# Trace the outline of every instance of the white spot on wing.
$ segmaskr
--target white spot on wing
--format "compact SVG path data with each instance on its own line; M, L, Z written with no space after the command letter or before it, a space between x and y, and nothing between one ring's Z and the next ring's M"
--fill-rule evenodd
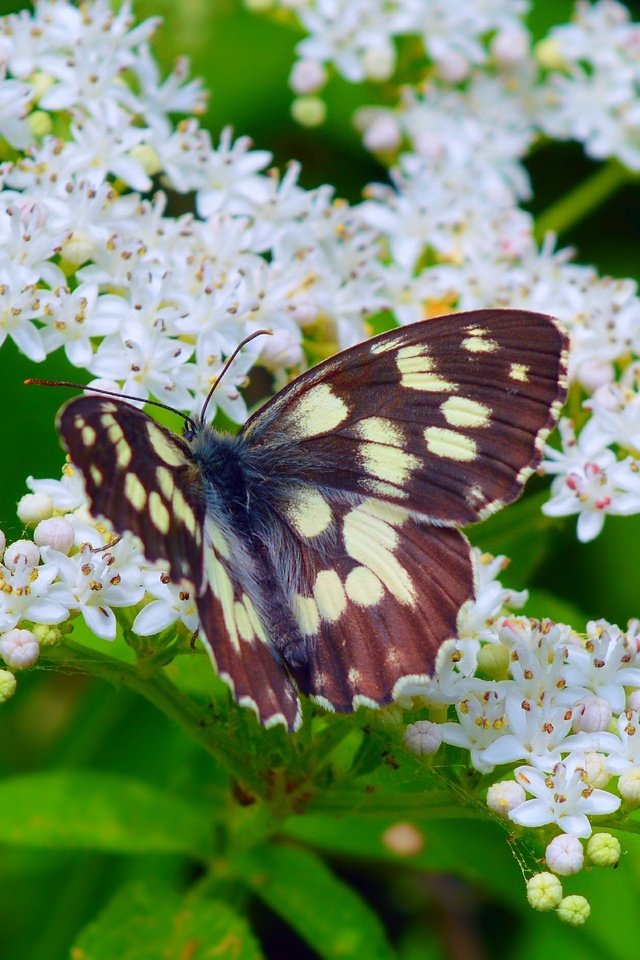
M322 383L311 388L299 398L295 400L291 410L286 415L287 424L286 428L289 435L297 439L316 436L335 430L347 417L349 413L349 408L343 399L336 394L328 384Z
M452 426L466 428L477 428L486 427L490 425L491 408L479 402L460 396L449 398L441 404L440 408L448 423Z
M313 591L318 610L322 619L331 623L336 621L342 616L346 609L346 597L343 585L338 574L335 570L323 570L318 573L313 587Z
M471 462L477 458L477 447L475 441L456 431L437 427L430 427L423 431L429 452L439 457L461 462Z
M297 491L285 508L286 515L298 534L306 538L312 538L321 534L330 526L333 518L332 512L329 504L319 491L312 489L302 489Z

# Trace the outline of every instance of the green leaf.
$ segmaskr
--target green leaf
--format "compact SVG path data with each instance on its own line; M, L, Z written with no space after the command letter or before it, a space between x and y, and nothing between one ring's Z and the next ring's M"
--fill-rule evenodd
M78 938L71 952L72 960L174 960L258 960L262 952L245 922L225 902L188 897L158 886L135 883L119 891L95 921L88 925Z
M242 861L243 879L263 902L287 923L325 960L360 960L365 957L369 960L391 960L395 955L388 943L381 923L375 912L346 884L335 876L315 854L299 849L270 845L256 850Z
M206 808L135 780L112 774L76 770L14 777L0 784L0 817L3 843L57 849L88 849L126 853L182 853L201 859L210 848L209 821Z

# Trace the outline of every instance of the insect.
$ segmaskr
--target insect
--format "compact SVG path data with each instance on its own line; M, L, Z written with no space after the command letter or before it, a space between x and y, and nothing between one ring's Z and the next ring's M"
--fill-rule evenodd
M237 435L218 434L201 418L186 418L183 437L172 433L126 401L88 394L70 400L59 413L59 430L71 460L83 475L93 515L105 517L118 533L131 532L140 538L148 561L166 560L172 580L195 589L202 637L215 667L241 705L251 707L265 727L280 723L294 731L301 721L299 691L331 710L351 711L362 705L378 706L415 689L431 673L440 644L455 636L459 612L475 596L470 547L459 527L481 520L515 499L539 462L545 438L556 422L565 396L567 338L553 318L517 310L485 310L440 317L395 329L348 349L299 376L251 416Z

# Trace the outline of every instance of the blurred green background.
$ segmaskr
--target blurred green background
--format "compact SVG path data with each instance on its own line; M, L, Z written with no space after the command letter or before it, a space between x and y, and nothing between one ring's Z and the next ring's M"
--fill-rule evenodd
M493 838L502 851L489 861L474 863L477 874L497 872L494 882L465 886L454 880L436 880L384 864L364 874L357 860L359 831L362 851L371 843L367 826L350 824L335 841L335 864L342 877L355 882L381 914L392 934L402 933L402 958L511 956L519 960L562 953L568 960L636 957L640 931L638 900L640 849L631 850L621 871L581 877L580 892L592 892L596 913L586 930L576 932L560 926L554 918L519 909L523 896L521 875L500 833ZM205 122L216 135L229 123L238 134L250 134L257 147L271 149L278 167L295 157L303 162L303 186L332 182L338 194L356 202L368 181L385 179L385 172L362 149L350 120L356 106L377 101L376 88L354 88L335 78L327 87L328 123L316 130L303 130L292 121L287 77L294 59L295 34L288 27L246 12L237 0L141 1L134 5L139 18L160 14L166 23L154 42L157 57L167 69L179 53L191 56L193 74L202 76L211 94ZM91 767L138 777L184 794L212 796L219 779L213 762L168 721L132 693L74 675L40 672L20 677L19 695L2 709L0 719L0 775ZM75 931L102 906L110 892L126 879L192 875L198 870L180 855L127 858L115 854L29 850L8 846L0 848L0 957L4 960L57 960L66 956ZM607 519L604 534L590 546L577 545L572 519L549 526L550 552L535 569L518 543L518 505L474 533L474 540L489 549L514 540L515 561L504 581L512 586L532 586L535 613L572 617L577 628L589 617L603 617L621 624L640 612L636 557L640 534L640 519ZM74 377L73 371L57 354L36 368L7 343L0 351L3 453L0 459L0 526L10 540L22 535L14 504L25 491L25 476L58 477L63 459L53 424L62 393L23 386L25 376ZM640 188L630 185L560 240L561 246L575 246L578 259L612 275L639 277ZM534 187L533 211L538 214L596 168L571 144L540 148L528 164ZM262 930L270 956L313 956L298 937L254 906L254 919ZM445 868L447 858L436 851L467 842L460 823L444 823L436 839L428 839L423 866ZM572 5L564 0L536 0L530 22L537 36L564 18ZM439 930L427 952L424 929ZM1 14L25 6L2 2ZM465 941L467 925L474 925L474 938ZM348 850L349 835L357 848Z

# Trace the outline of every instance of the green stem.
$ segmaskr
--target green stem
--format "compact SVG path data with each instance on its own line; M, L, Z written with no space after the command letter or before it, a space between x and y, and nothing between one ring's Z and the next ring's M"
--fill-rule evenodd
M259 794L261 784L247 763L244 754L236 748L224 725L213 722L199 706L186 696L159 670L149 674L142 675L135 666L110 657L67 640L63 646L47 648L46 654L48 659L69 668L78 670L117 685L122 685L137 692L168 717L180 725L191 737L197 741L236 778L249 789Z
M605 164L595 173L576 187L569 193L546 210L536 219L535 230L536 239L541 242L544 238L547 232L563 233L587 216L626 183L634 179L634 175L618 161L614 159Z

